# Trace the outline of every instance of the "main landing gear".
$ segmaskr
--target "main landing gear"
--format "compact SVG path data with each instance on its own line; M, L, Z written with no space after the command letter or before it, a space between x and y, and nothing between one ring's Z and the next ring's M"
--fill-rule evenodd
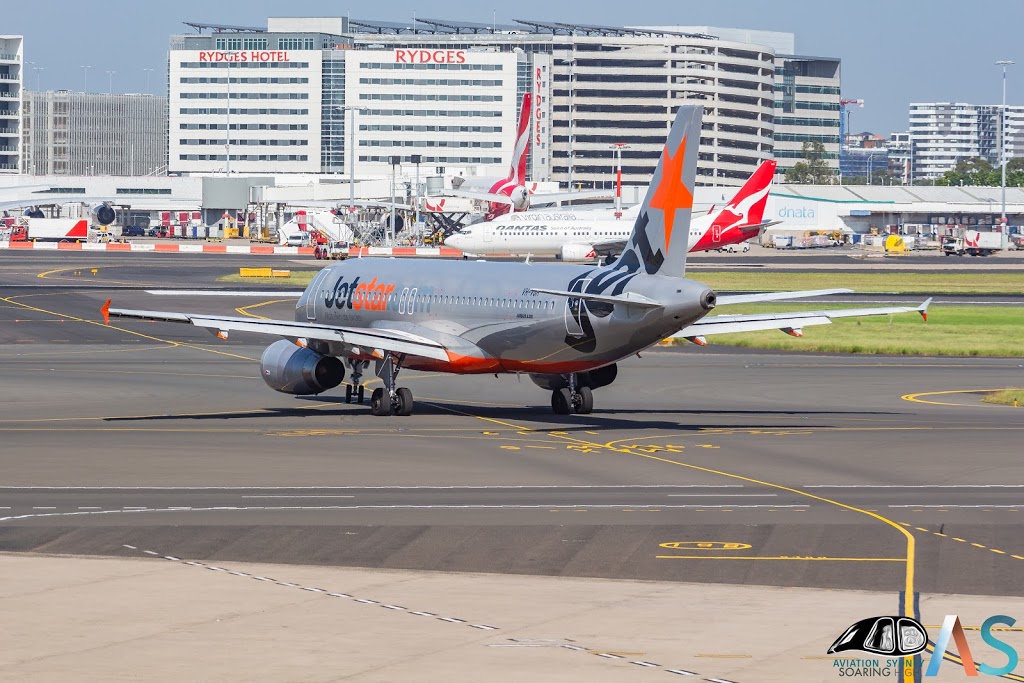
M412 392L407 388L399 388L395 386L401 365L405 358L404 354L399 355L387 353L383 359L376 361L376 374L384 382L384 387L375 389L372 393L370 403L372 415L379 416L395 415L407 416L412 414L414 406Z
M569 374L569 387L553 390L551 403L554 414L567 415L572 413L585 414L591 413L593 409L593 394L591 388L587 386L578 386L576 374Z
M369 365L369 361L362 361L353 359L349 359L348 364L350 368L350 375L351 381L346 385L345 392L345 402L350 403L354 402L362 404L364 401L365 388L361 381L362 373Z

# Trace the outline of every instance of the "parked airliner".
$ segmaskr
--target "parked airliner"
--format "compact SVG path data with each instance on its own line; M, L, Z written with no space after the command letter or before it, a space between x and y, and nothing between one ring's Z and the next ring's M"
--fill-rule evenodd
M445 240L445 244L472 255L518 255L551 256L567 261L589 261L602 256L618 254L625 248L638 207L617 219L610 210L573 211L531 211L506 215L492 221L472 224L452 234ZM706 251L749 240L774 223L762 222L776 166L775 161L764 161L726 205L691 220L688 238L689 252Z

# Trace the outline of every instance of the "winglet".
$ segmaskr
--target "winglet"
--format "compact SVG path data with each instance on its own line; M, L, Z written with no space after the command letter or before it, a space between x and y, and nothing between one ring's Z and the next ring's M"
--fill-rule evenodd
M112 299L108 298L101 308L101 312L104 320L104 324L109 324L109 312Z
M928 308L934 299L930 296L922 305L917 308L917 310L926 323L928 319Z

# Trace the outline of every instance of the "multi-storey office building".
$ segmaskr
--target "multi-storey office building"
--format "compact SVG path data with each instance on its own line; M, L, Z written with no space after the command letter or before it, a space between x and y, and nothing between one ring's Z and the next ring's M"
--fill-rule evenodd
M774 149L778 173L783 174L806 156L803 149L805 143L820 143L824 148L824 157L830 168L838 170L840 151L840 115L841 64L838 59L780 54L775 57L775 116Z
M1007 106L1004 126L1001 105L976 105L965 103L911 103L910 108L910 129L913 178L933 179L955 168L960 160L978 157L985 159L994 165L1000 165L1002 158L1000 150L1005 145L1007 159L1024 155L1024 106Z
M141 94L106 94L59 91L48 92L26 92L24 102L22 171L32 175L101 175L126 176L160 175L166 173L167 128L168 114L166 97Z
M23 60L23 37L14 35L0 35L0 173L19 173L21 166L21 124L24 73Z

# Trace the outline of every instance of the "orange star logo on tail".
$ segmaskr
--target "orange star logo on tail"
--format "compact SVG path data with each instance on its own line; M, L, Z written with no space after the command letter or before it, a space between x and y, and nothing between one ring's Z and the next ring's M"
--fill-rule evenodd
M678 209L691 209L693 204L693 196L689 189L685 187L681 179L687 141L685 136L673 156L666 145L663 152L662 175L658 186L649 204L650 207L661 209L664 214L665 236L665 243L666 249L670 249L675 214Z

